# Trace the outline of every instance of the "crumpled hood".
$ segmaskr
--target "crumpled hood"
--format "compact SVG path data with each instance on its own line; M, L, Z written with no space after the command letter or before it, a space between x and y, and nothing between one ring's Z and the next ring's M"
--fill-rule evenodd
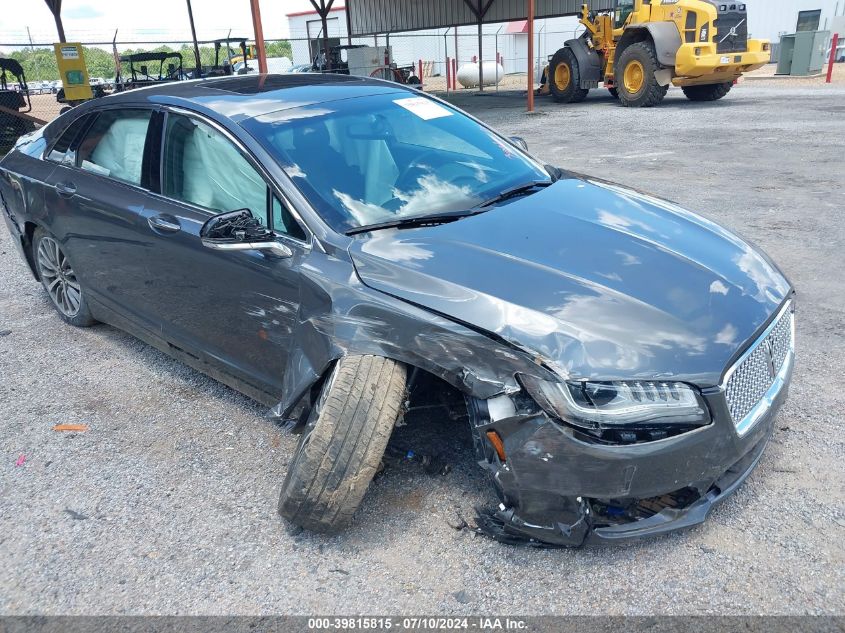
M532 195L516 199L479 215L439 226L375 232L352 242L349 251L363 284L489 332L543 359L563 375L601 379L674 378L705 386L716 384L731 359L772 315L790 292L790 283L764 255L728 231L673 204L608 183L567 177Z

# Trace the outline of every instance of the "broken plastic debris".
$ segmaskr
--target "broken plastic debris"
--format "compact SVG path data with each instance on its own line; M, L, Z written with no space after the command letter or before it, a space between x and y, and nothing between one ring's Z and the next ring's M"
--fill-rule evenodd
M54 431L84 432L88 430L88 425L84 424L79 424L67 423L65 424L56 424L53 428Z
M17 459L14 466L18 467L22 466L25 462L26 460L26 456L22 453Z

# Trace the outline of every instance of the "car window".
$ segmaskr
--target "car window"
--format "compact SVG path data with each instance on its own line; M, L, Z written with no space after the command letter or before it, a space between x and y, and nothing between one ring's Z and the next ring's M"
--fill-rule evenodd
M340 233L361 226L408 217L471 209L510 188L537 181L549 181L549 175L542 167L505 140L458 111L425 97L401 91L290 108L257 116L241 123L272 155L325 221Z
M163 163L162 193L167 196L214 211L225 212L248 208L263 224L267 223L267 197L268 187L263 178L228 138L210 126L196 119L181 115L169 114L167 118Z
M89 119L88 115L83 115L70 124L55 143L47 156L50 161L75 163L75 153L70 149L74 141L80 133Z
M78 149L77 163L83 170L135 184L141 184L142 168L144 149L151 110L110 110L101 113L85 135Z
M272 201L272 229L280 233L284 233L301 240L307 239L303 230L295 220L287 207L278 197L274 195Z
M455 134L440 128L427 124L425 119L419 117L408 111L396 110L396 118L392 124L392 128L397 142L404 143L427 149L443 151L489 160L490 156L479 148L463 140Z

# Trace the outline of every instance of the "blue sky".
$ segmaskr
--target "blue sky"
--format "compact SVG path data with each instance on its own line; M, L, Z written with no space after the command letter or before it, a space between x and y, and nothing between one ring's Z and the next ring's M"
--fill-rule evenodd
M138 2L127 0L63 0L62 15L67 38L71 41L111 41L117 28L119 40L190 39L190 34L185 0L145 0ZM192 0L194 15L199 39L212 39L226 36L230 28L233 35L253 36L249 0ZM52 16L43 0L15 0L15 11L10 11L7 7L0 11L0 44L17 43L26 44L28 26L36 44L56 42L57 34ZM288 36L286 13L312 9L309 0L260 0L265 38L279 38ZM5 4L14 0L0 0Z

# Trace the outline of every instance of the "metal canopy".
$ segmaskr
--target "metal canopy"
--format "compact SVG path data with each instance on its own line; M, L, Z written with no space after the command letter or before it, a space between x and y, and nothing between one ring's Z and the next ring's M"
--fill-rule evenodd
M360 36L479 24L477 0L347 0L346 7L349 18L351 36ZM481 23L496 23L527 19L526 0L485 0L481 3L482 13ZM542 18L577 15L584 0L536 0L535 18ZM589 0L590 10L613 9L614 0Z

